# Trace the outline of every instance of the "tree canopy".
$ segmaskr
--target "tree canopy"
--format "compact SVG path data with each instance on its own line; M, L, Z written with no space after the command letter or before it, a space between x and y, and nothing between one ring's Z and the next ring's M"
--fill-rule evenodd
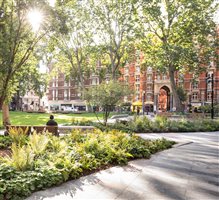
M80 89L84 89L84 80L91 64L91 56L93 47L93 37L91 29L92 29L91 18L91 16L89 15L85 5L80 1L66 1L64 2L58 1L54 9L55 15L55 19L53 24L54 30L50 35L51 42L54 47L53 55L56 60L56 66L63 71L65 71L66 75L72 78L77 82L80 87Z
M137 46L144 52L146 66L150 66L164 72L169 73L173 96L175 101L177 111L182 111L183 109L180 98L177 93L177 88L174 77L177 70L183 73L187 71L196 72L200 71L204 68L209 65L211 59L215 59L216 39L216 25L213 20L214 14L218 6L214 4L214 0L207 0L203 1L197 0L156 0L150 1L142 1L142 6L139 13L139 21L141 25L141 39Z
M90 13L93 18L93 26L95 33L95 41L99 49L99 51L102 56L102 63L105 63L107 66L112 79L118 78L119 67L123 67L127 60L129 56L128 54L130 46L133 42L135 38L136 20L136 13L138 5L137 1L129 0L88 0L88 4L90 8Z
M129 95L130 94L130 90L129 89L126 85L122 85L121 83L114 81L111 81L107 82L103 82L100 84L96 86L92 87L88 90L86 91L85 96L85 100L93 107L98 107L103 109L103 112L104 124L105 126L110 113L115 107L115 106L122 102L124 97Z
M0 110L4 102L8 101L16 91L21 77L31 68L36 68L38 60L47 56L55 58L56 64L59 68L63 68L65 73L67 71L70 78L76 79L82 89L84 86L84 81L85 77L89 77L90 73L96 70L97 65L101 66L99 73L102 78L108 73L114 81L117 79L119 74L119 68L123 66L132 56L135 49L140 49L144 54L145 66L149 66L161 71L169 74L175 105L178 111L182 111L182 107L181 100L177 92L177 86L175 82L174 76L176 72L184 73L186 71L193 71L198 72L208 65L211 60L214 60L217 46L218 35L216 35L216 25L213 19L215 13L218 7L214 0L109 0L89 0L79 1L75 0L71 1L56 0L55 5L50 6L48 0L31 0L27 1L23 0L0 0ZM35 28L30 23L39 22L41 16L34 16L35 9L43 13L44 17L40 26ZM40 57L33 53L38 45L49 51ZM40 88L41 82L36 78L35 82Z
M0 109L2 108L3 104L7 105L7 103L11 98L17 90L19 83L19 79L24 72L28 71L28 69L32 67L36 67L35 59L32 53L38 44L48 31L49 29L49 18L50 8L46 1L40 1L32 0L28 1L22 0L1 0L0 3L0 70ZM41 28L40 25L40 18L41 20L40 11L47 17L47 21L42 21ZM23 82L28 81L28 80L23 79ZM3 120L4 119L9 118L3 116ZM3 115L6 113L3 111Z
M0 3L1 7L0 12L0 72L0 108L2 107L3 103L11 97L16 90L18 83L17 77L19 77L31 64L33 60L32 53L34 49L38 43L44 36L46 33L44 29L40 29L34 32L30 22L28 18L29 12L35 12L31 9L36 6L40 9L46 8L47 4L41 1L32 1L16 0L12 1L8 0L1 0ZM44 10L46 14L48 10Z

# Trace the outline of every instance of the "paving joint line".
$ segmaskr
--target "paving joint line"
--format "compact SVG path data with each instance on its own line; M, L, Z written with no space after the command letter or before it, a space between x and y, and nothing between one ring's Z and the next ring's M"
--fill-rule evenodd
M178 143L174 145L173 144L173 148L176 148L187 145L194 143L195 142L189 141L191 142Z

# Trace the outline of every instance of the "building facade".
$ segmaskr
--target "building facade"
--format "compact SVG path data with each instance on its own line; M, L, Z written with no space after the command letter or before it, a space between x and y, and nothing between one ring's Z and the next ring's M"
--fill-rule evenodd
M49 110L55 111L56 110L61 110L65 111L73 109L73 111L85 111L87 110L86 106L86 102L80 99L82 95L79 89L80 88L76 81L67 79L64 73L60 73L56 76L53 76L50 82L49 83L48 94L47 92L48 100ZM90 81L86 80L84 84L86 86L90 85Z
M134 62L127 63L120 71L121 75L118 81L124 82L129 85L133 92L130 96L124 98L124 101L132 104L132 108L135 112L139 106L143 111L158 112L173 111L176 109L168 73L161 73L149 67L145 70L141 70L141 63L143 59L143 55L140 51L136 51ZM219 70L216 66L216 63L212 63L207 67L206 71L200 74L190 73L183 74L177 73L175 75L175 81L177 86L181 86L187 95L187 100L184 102L185 110L189 107L198 107L204 105L213 103L218 104L219 102ZM50 82L47 95L48 97L48 106L49 110L69 110L74 109L71 111L87 111L88 107L85 101L82 100L82 94L80 90L80 86L75 80L66 78L65 74L60 72L57 76L53 76ZM102 80L98 74L101 68L101 63L97 64L96 72L91 74L87 79L86 77L84 84L86 88L100 84ZM105 80L109 78L106 73Z
M49 110L53 111L57 110L62 111L88 111L88 106L86 102L87 101L82 100L82 94L80 85L77 81L72 78L70 78L70 79L66 77L65 73L61 72L58 72L57 75L53 76L52 77L49 83L48 92L47 91L48 101L48 106ZM101 64L102 63L98 62L96 68L95 72L94 72L84 79L84 87L87 88L100 84L101 80L99 73L101 69ZM52 65L50 65L49 68L50 74L52 71ZM107 74L106 76L106 80L108 78Z
M151 111L159 112L166 111L172 111L176 110L169 78L168 73L160 73L156 71L149 67L145 71L140 70L140 63L134 62L126 65L121 71L121 76L120 81L123 81L127 84L135 91L134 95L130 99L126 98L125 101L131 101L133 106L133 111L138 107L144 108L144 110ZM175 81L177 86L181 86L187 94L187 99L184 103L185 109L186 110L188 106L197 107L204 105L213 103L218 105L219 101L219 69L216 68L216 64L211 63L211 65L207 67L206 72L199 74L190 73L180 74L175 74Z

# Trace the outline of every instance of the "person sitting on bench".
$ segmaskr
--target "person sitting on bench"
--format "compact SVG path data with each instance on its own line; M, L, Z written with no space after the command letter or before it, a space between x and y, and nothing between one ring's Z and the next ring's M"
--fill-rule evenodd
M48 126L58 126L58 123L54 120L54 116L52 115L50 115L50 120L45 124Z

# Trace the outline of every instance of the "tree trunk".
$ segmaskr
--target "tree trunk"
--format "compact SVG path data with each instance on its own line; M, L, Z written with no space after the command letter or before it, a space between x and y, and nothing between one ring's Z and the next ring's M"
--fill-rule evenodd
M104 126L108 125L107 124L107 110L105 110L104 115Z
M177 93L177 88L174 77L174 71L171 66L170 68L169 66L169 72L170 82L172 90L173 97L174 101L174 105L176 109L177 112L183 112L184 110L183 105Z
M38 108L37 112L38 111L41 111L41 105L40 107L41 99L41 95L39 95Z
M104 122L104 126L107 126L107 123L110 112L110 109L107 105L104 110L104 117L103 115Z
M0 111L2 109L3 103L3 99L4 98L0 97Z
M113 52L113 49L110 45L109 52L110 50L110 55L111 69L111 74L112 72L111 76L112 80L116 80L115 66L115 62L114 58L115 56Z
M20 96L20 90L17 91L16 100L16 110L19 110L20 112L22 105L21 107Z
M112 80L115 81L116 79L116 73L114 64L112 64Z
M2 109L2 114L3 124L4 126L12 124L10 123L9 112L9 108L8 104L3 104Z

